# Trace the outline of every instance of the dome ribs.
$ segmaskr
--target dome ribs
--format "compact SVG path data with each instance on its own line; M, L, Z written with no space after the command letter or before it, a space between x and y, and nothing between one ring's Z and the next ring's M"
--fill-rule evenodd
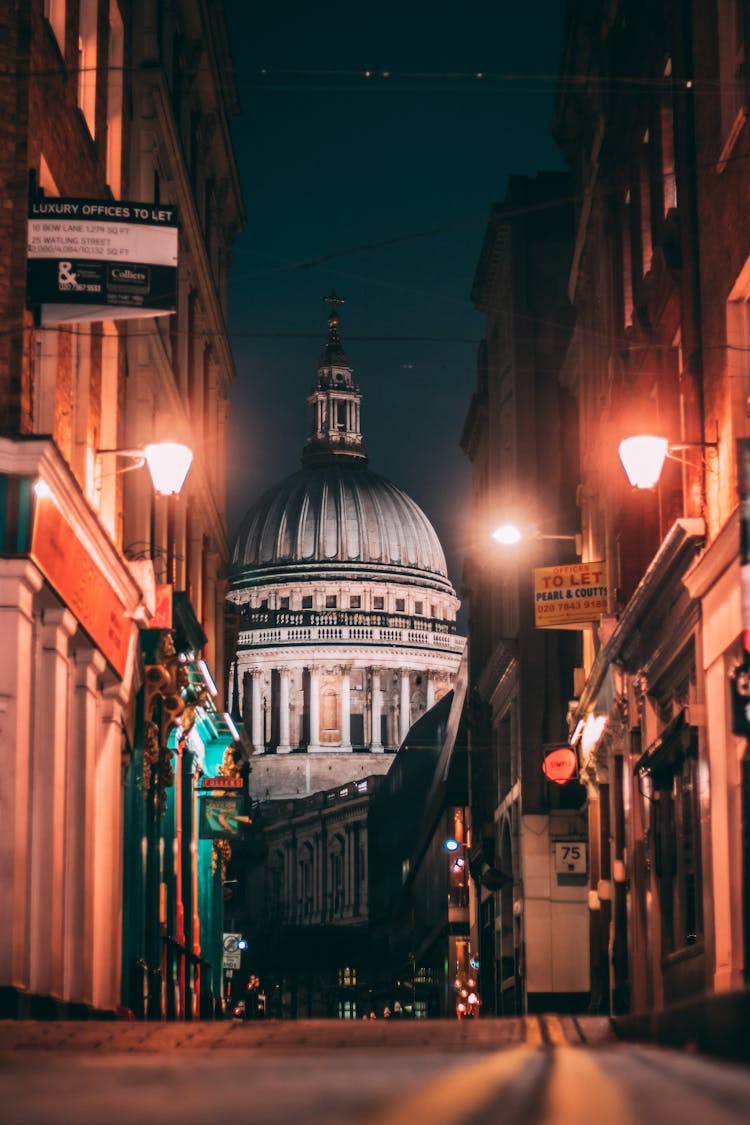
M233 556L233 569L236 573L293 562L329 564L339 562L347 567L360 563L423 573L449 585L444 554L436 533L427 517L415 501L393 483L364 467L341 463L306 466L268 491L248 513L242 524Z

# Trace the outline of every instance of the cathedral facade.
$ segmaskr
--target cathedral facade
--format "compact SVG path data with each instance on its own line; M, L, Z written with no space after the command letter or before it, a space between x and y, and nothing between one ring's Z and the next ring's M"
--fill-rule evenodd
M369 469L360 426L361 394L340 339L339 297L329 296L328 341L319 361L317 380L310 397L310 429L302 457L302 468L270 489L247 513L234 546L229 596L240 619L235 675L241 712L254 757L250 781L251 796L260 800L300 797L370 775L385 773L411 725L452 687L464 642L455 625L459 601L448 577L443 549L426 515L406 493Z

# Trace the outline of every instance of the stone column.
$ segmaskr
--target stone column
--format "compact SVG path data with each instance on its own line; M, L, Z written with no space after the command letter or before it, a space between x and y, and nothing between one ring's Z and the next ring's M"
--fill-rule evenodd
M290 740L290 670L286 667L278 669L280 680L279 709L279 744L277 748L277 753L287 753L291 751Z
M370 751L375 752L383 752L383 746L381 736L381 714L382 700L380 684L380 672L376 669L371 669L371 736Z
M262 684L263 674L261 669L253 668L250 673L251 677L251 740L254 754L262 754L265 750L264 734L263 727Z
M350 914L352 909L353 899L353 835L351 825L346 825L344 873L345 889L344 900L347 913Z
M341 673L341 716L340 720L341 734L341 749L345 751L351 751L352 747L351 743L350 716L351 703L350 698L350 666L342 666Z
M410 683L408 670L402 669L401 673L400 688L399 723L399 744L402 744L407 735L410 725Z
M95 956L93 970L93 1003L100 1010L113 1010L120 1001L120 986L122 947L123 814L122 803L123 731L123 715L128 699L128 690L109 668L98 679L100 697L98 709L96 739L96 785L94 797L99 823L97 829L94 874L94 908ZM111 810L106 818L99 816L102 809Z
M65 780L67 741L69 725L68 668L68 641L77 628L76 618L67 609L44 609L40 631L42 643L39 699L44 703L37 711L37 721L32 748L32 807L29 854L31 870L29 924L30 992L63 998L63 888L65 821Z
M426 710L430 710L434 706L435 700L435 684L433 674L429 670L426 674Z
M309 674L309 738L308 751L318 751L320 747L320 697L319 666L311 665L308 670Z
M74 1002L91 1004L93 999L94 927L94 870L97 820L102 811L95 808L95 790L97 735L97 713L99 698L99 678L107 665L101 653L88 647L80 647L74 657L75 674L72 713L72 735L67 763L65 829L64 979L66 998Z

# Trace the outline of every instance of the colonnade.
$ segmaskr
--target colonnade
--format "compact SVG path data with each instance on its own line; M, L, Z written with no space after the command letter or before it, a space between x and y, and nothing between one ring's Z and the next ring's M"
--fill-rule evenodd
M288 753L295 748L292 744L292 698L293 680L304 685L304 711L307 721L307 751L352 751L352 686L350 665L336 665L337 739L326 733L332 729L331 716L326 714L327 728L321 729L321 693L326 691L321 679L323 669L320 664L310 664L302 667L281 666L271 671L258 667L251 668L245 675L243 711L246 717L249 709L251 739L254 751L259 753L264 751L269 740L267 714L270 708L278 709L276 753ZM383 678L391 671L371 666L365 672L366 698L361 709L353 713L363 716L363 735L365 746L372 752L384 752L383 715L389 718L388 728L394 743L401 744L407 735L411 722L413 668L400 668L397 702L384 698ZM424 698L426 710L434 706L436 695L435 673L426 671L421 673L426 683ZM278 689L272 693L273 672L278 673Z
M271 835L269 869L269 911L280 921L299 924L321 924L339 918L366 915L368 902L366 810L362 809L354 819L325 821L313 831L298 838L294 831L276 839Z
M121 784L122 717L125 695L122 683L108 668L104 656L79 629L75 615L51 599L34 567L19 559L14 582L7 569L0 593L0 619L5 646L0 660L3 682L10 689L5 717L9 754L4 766L14 798L7 809L0 878L0 900L7 905L7 924L0 933L0 978L32 996L51 998L60 1003L112 1010L119 1001L120 894L122 857Z

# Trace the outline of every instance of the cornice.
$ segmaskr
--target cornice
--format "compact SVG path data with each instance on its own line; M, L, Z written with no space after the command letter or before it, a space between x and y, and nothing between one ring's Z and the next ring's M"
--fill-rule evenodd
M593 664L572 719L574 726L594 705L610 665L618 662L627 642L634 639L638 630L638 623L663 596L670 586L682 580L687 569L705 541L706 528L703 519L682 519L676 521L665 538L621 616L609 640L600 649Z
M74 527L76 535L107 579L129 613L133 614L144 597L126 561L79 486L51 437L43 437L19 440L0 436L0 473L31 478L41 477L50 488L55 501L70 524Z

